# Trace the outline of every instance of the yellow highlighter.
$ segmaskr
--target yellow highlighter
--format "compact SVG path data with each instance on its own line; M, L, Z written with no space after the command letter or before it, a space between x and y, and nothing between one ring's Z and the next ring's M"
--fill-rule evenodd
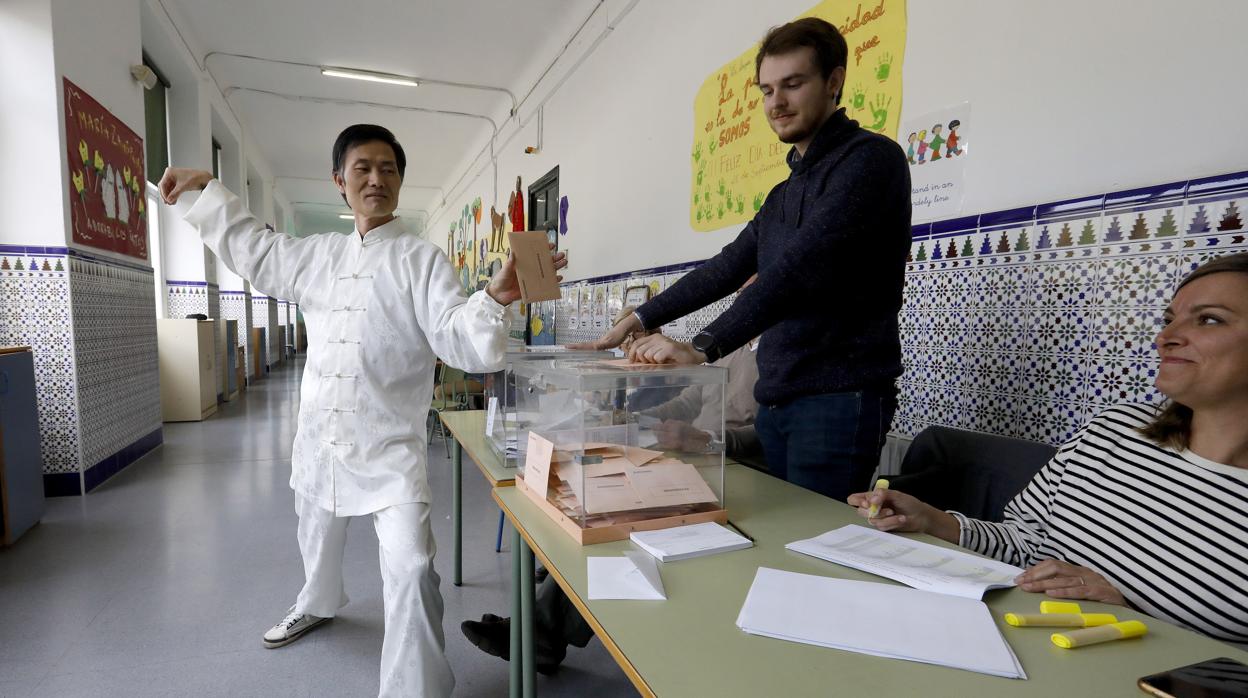
M1102 626L1117 623L1117 618L1113 614L1093 613L1088 614L1080 613L1055 613L1025 614L1005 613L1005 620L1009 625L1017 627L1072 627L1077 628Z
M868 512L868 518L871 519L876 518L879 514L880 509L878 504L870 504ZM887 490L889 487L889 480L882 478L877 480L874 490Z
M1052 642L1059 647L1066 649L1075 648L1112 641L1140 637L1147 633L1147 626L1139 621L1125 621L1111 624L1059 633L1054 633L1051 637Z
M1047 600L1040 603L1040 612L1043 614L1057 614L1082 613L1081 606L1077 603L1071 602L1051 601Z

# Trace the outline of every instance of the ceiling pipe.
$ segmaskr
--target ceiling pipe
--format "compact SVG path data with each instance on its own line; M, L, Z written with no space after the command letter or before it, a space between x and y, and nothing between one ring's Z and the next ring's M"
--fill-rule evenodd
M489 85L444 80L420 76L411 76L412 79L418 82L457 88L474 90L500 92L507 95L511 103L511 114L515 114L519 105L515 95L507 88ZM221 56L268 63L301 67L313 69L320 71L329 66L289 60L268 58L258 56L222 51L211 51L205 55L202 62L206 70L208 66L208 59L214 56Z
M507 147L529 122L558 91L606 38L635 7L640 0L631 0L613 20L609 18L601 31L588 48L566 72L538 104L536 110L526 119L521 119L519 112L541 83L591 20L606 3L606 0L599 0L599 2L526 94L515 111L504 123L515 121L517 126L502 144L501 148ZM494 169L495 202L497 203L497 152L499 148L495 143L500 132L496 130L487 144L473 159L458 180L448 190L449 198L453 198L456 190L464 180L472 171L472 165L483 156L488 148L490 156L490 163ZM434 209L435 216L448 206L445 198L440 206ZM486 168L482 167L472 178L479 178Z
M286 93L237 85L231 85L223 90L223 95L227 101L236 92L247 92L275 97L290 101L340 105L341 106L364 106L392 110L434 114L479 119L490 123L495 134L498 130L498 125L491 117L475 113L414 106L390 104L361 100L321 97Z

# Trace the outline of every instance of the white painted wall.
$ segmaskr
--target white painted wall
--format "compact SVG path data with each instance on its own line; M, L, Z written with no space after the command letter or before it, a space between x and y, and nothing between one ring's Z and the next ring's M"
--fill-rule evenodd
M0 82L7 108L0 109L0 149L10 174L0 195L0 242L76 247L69 236L67 159L63 115L63 77L70 79L141 137L145 134L142 89L129 75L129 65L141 62L138 0L105 0L85 4L62 0L16 0L0 6ZM94 248L87 248L93 255L136 261L129 257Z
M967 162L965 212L969 214L1248 169L1248 141L1241 137L1248 94L1241 88L1248 52L1242 29L1248 21L1248 2L1220 0L1180 3L1165 0L1029 1L910 1L910 28L905 68L905 106L901 118L969 100L975 125L975 159Z
M244 131L220 92L196 61L205 49L193 43L194 36L179 36L164 14L166 9L176 13L176 7L162 6L154 0L141 0L143 47L173 84L168 93L171 130L171 162L174 166L191 167L210 170L212 163L212 139L216 139L223 147L221 159L221 181L239 196L247 197L245 182L248 165L264 180L271 182L270 168L248 140ZM247 291L247 283L232 272L201 245L197 233L165 208L161 220L165 226L169 268L166 279L215 281L222 290ZM263 220L272 203L257 200L254 212ZM266 190L266 198L273 195L271 188Z
M70 247L81 247L94 255L136 262L134 258L104 250L75 244L69 231L67 154L65 142L62 76L75 83L143 139L146 133L142 87L129 75L129 66L142 62L138 0L102 0L90 3L75 2L71 0L52 0L53 46L56 63L56 92L58 101L57 140L61 168L58 180L62 201L65 229L63 233Z
M61 86L56 72L52 38L52 10L49 0L9 0L0 6L0 82L4 95L4 106L0 108L0 153L9 175L0 191L0 244L44 245L62 247L66 244L66 217L65 188L52 185L64 181L64 155L58 158L51 155L63 140L58 109Z
M1159 0L1051 1L910 0L902 118L970 100L974 122L974 159L967 165L964 215L1094 193L1245 169L1248 164L1248 140L1240 136L1248 95L1240 88L1242 67L1248 64L1248 44L1239 36L1248 21L1248 3L1226 0L1179 4ZM526 186L557 164L561 169L560 192L570 198L570 234L560 243L570 254L569 280L709 257L737 235L740 225L705 234L689 228L689 163L693 94L712 71L750 46L771 26L787 21L815 5L814 0L743 1L687 0L680 2L639 2L555 93L545 107L544 151L535 157L521 154L524 146L536 142L535 119L520 133L512 121L504 127L498 152L499 210L517 173ZM495 183L486 159L480 159L461 185L450 179L447 206L433 212L428 238L444 245L448 223L477 195L490 203ZM613 0L585 28L585 33L519 113L527 121L542 98L628 2ZM470 150L474 156L485 142L484 138Z

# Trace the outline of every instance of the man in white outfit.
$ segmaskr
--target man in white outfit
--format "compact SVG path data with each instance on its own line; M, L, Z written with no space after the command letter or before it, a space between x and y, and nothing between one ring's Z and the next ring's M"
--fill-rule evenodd
M295 491L299 541L306 581L288 615L263 636L266 647L283 647L332 617L347 601L341 574L348 517L372 514L378 538L386 627L380 669L380 696L450 696L455 681L445 655L439 578L433 567L435 544L429 518L431 497L427 481L425 421L432 396L434 359L471 372L491 372L503 367L507 329L503 319L506 306L520 297L513 260L508 261L485 289L465 298L447 257L433 244L407 233L395 214L407 158L391 132L377 125L356 125L345 129L333 145L333 181L355 214L355 232L295 238L267 230L240 201L207 171L169 168L159 184L164 201L174 205L186 191L203 191L183 215L227 266L267 295L297 302L307 320L309 349L302 379L298 426L293 446L291 487ZM556 269L568 264L562 254L554 256Z

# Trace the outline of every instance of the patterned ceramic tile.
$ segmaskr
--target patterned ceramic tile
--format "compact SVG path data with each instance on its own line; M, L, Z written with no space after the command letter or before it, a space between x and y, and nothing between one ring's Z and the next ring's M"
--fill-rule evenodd
M251 309L253 326L266 328L266 338L267 346L262 348L247 347L252 351L263 351L268 365L273 366L277 364L280 358L278 346L277 319L277 300L266 296L252 295L251 300Z
M161 418L153 272L70 258L70 274L79 413L81 428L81 469L90 468L161 427Z
M983 228L966 227L965 219L915 227L908 263L900 318L903 366L893 433L910 438L930 424L940 424L1060 444L1105 406L1126 400L1157 403L1163 399L1153 386L1157 362L1153 342L1162 312L1184 274L1216 255L1248 249L1245 219L1248 198L1239 175L1201 181L1189 198L1182 198L1186 182L980 216ZM729 304L724 301L665 328L683 340L714 319ZM559 331L571 330L578 340L593 338L568 328L569 313L559 315ZM666 286L679 277L683 269L654 274ZM587 289L610 280L585 281Z
M233 319L237 321L237 335L235 339L238 345L247 347L250 326L248 322L250 315L250 294L242 291L221 291L220 296L220 316L224 319ZM246 370L250 371L250 365Z
M151 270L59 248L43 248L39 254L14 254L10 245L0 252L0 343L25 344L34 348L41 445L45 475L79 474L122 452L130 452L137 442L152 443L152 435L161 427L156 356L154 282Z
M1186 224L1181 232L1187 236L1204 236L1245 231L1248 218L1248 193L1241 191L1191 199L1183 214Z
M180 319L192 314L203 314L209 317L216 317L210 314L208 287L202 282L191 282L169 281L166 283L167 299L167 311L170 318Z
M70 298L69 259L65 254L38 255L18 254L0 254L0 344L31 346L33 350L42 457L44 474L80 472L80 423L78 411L78 388L75 368L73 326Z

